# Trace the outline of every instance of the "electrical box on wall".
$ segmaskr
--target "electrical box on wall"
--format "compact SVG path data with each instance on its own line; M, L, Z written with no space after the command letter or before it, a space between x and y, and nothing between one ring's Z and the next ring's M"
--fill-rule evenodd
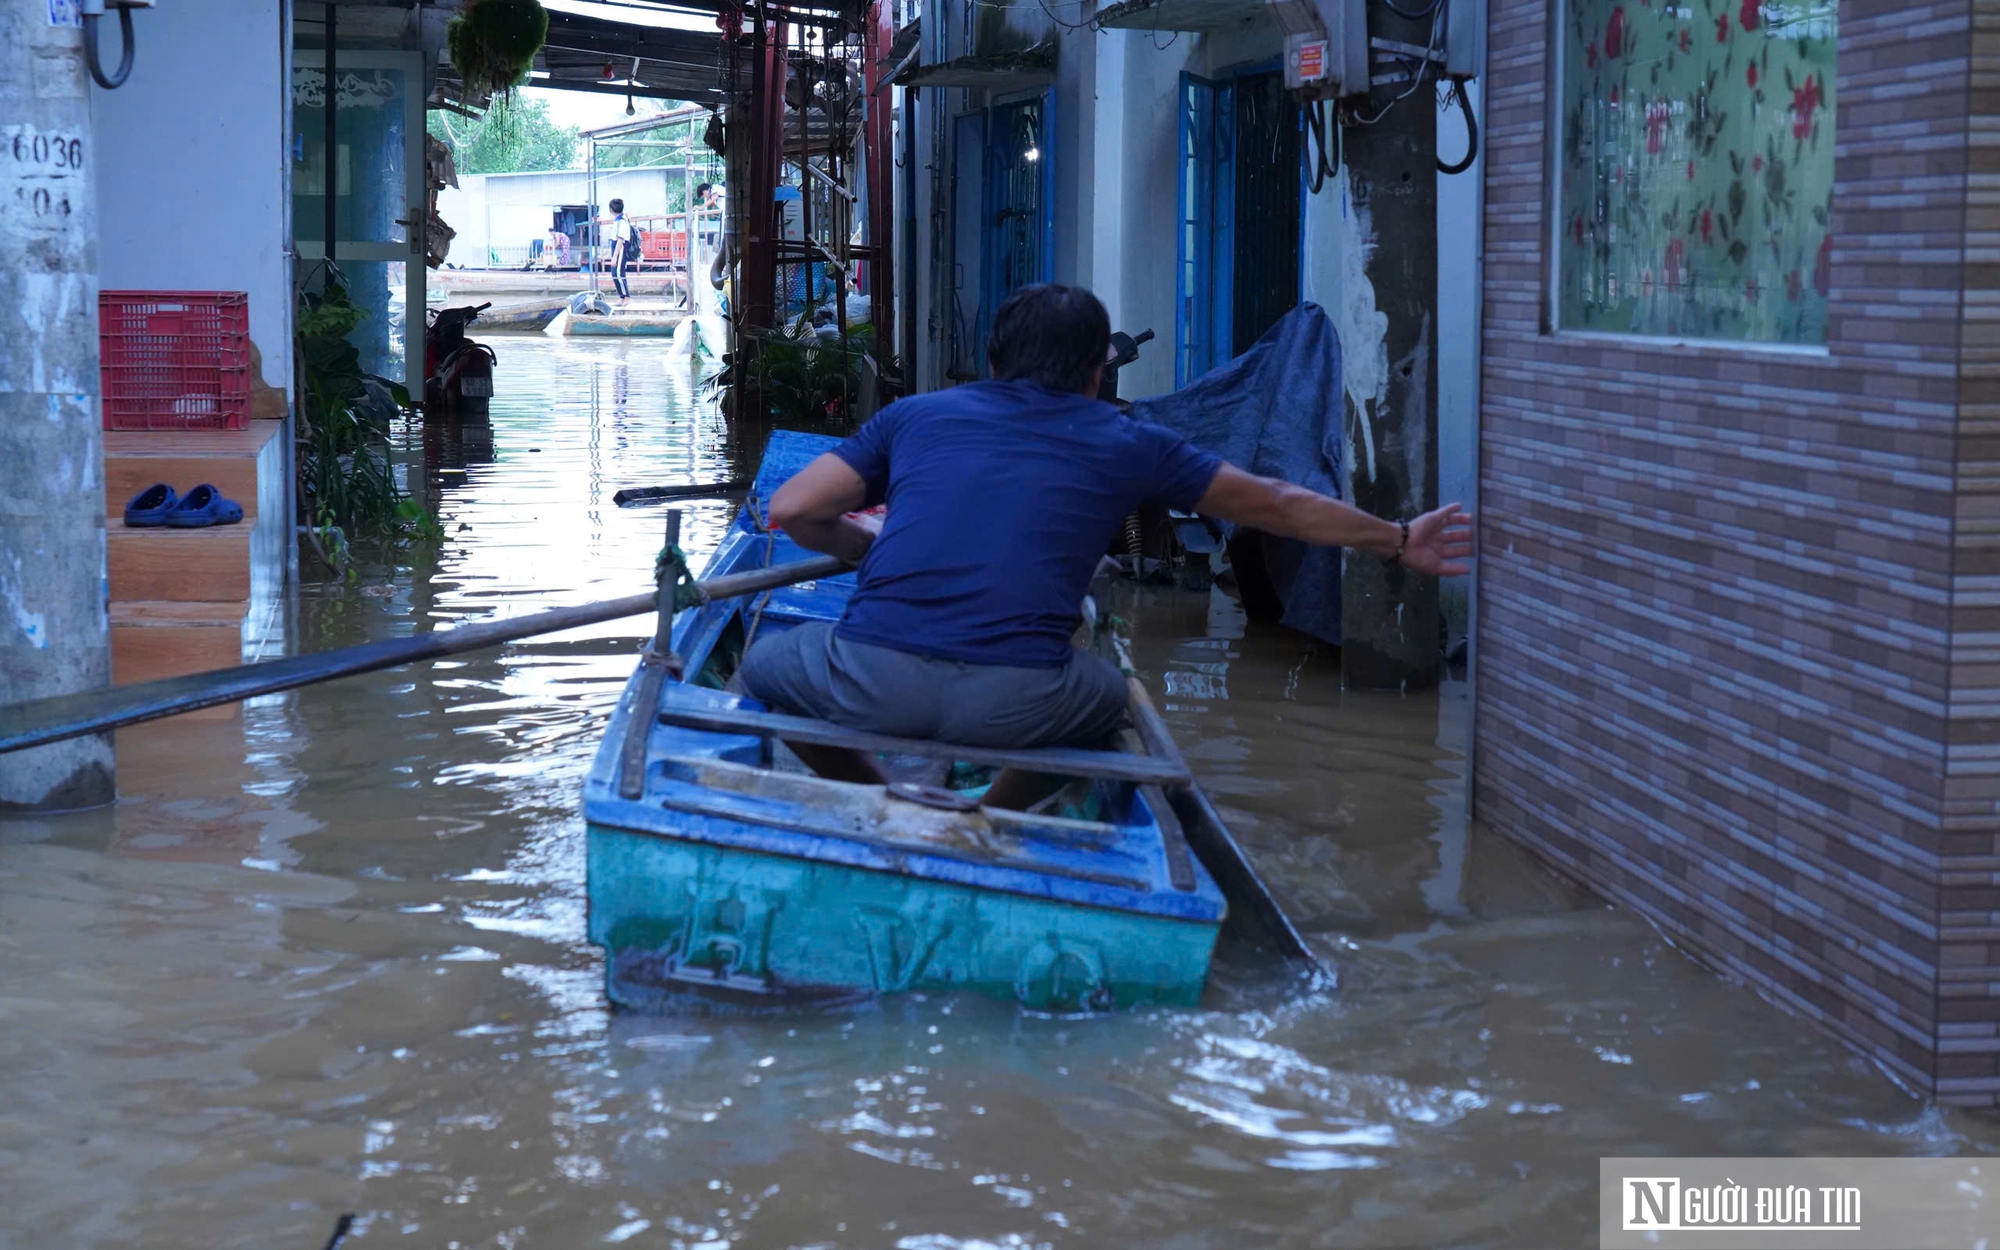
M1371 44L1368 32L1368 0L1265 0L1285 39L1284 68L1287 88L1317 98L1328 99L1365 93L1371 86ZM1442 50L1433 43L1433 62L1442 53L1444 77L1473 79L1483 73L1486 41L1487 0L1436 0L1444 9L1439 31L1431 37L1443 36Z
M1483 74L1486 49L1487 0L1439 0L1447 5L1445 37L1445 73L1450 78L1476 78Z
M1265 0L1285 37L1284 73L1287 88L1323 99L1367 91L1369 81L1366 0Z

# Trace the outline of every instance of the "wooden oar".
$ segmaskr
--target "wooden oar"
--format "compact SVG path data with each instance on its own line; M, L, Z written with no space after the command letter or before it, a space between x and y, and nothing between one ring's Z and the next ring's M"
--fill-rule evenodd
M736 481L675 486L632 487L620 489L613 496L613 503L621 508L637 504L652 503L669 500L711 498L739 498L748 493L754 484L751 480Z
M518 639L656 611L659 605L655 591L641 594L240 667L0 706L0 754L315 683L490 647ZM825 556L695 582L704 603L839 574L852 567L835 557Z
M1163 832L1171 840L1177 824L1179 834L1215 880L1232 906L1232 921L1249 919L1285 956L1317 966L1318 960L1269 891L1197 782L1192 781L1147 788L1162 795L1174 820L1162 820ZM1114 651L1127 674L1129 706L1138 738L1148 755L1173 763L1186 772L1186 763L1143 683L1135 676L1125 642L1113 635ZM1170 868L1174 849L1169 842L1168 849Z

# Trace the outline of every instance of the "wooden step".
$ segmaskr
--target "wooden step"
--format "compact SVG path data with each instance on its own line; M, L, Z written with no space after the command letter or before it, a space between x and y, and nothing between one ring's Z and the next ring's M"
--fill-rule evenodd
M110 623L113 628L153 628L226 627L240 631L248 611L243 603L158 601L129 601L110 604Z
M112 604L110 618L114 685L125 685L237 666L241 663L244 604L135 601ZM234 719L238 704L229 704L168 718L210 721Z
M104 435L104 466L107 518L122 520L124 506L135 496L155 483L166 482L182 495L206 482L243 507L246 520L259 515L259 462L269 444L282 433L282 422L252 421L248 429L237 431L107 431ZM282 462L274 458L266 467L266 474Z
M196 529L107 527L107 553L110 599L114 605L142 601L169 601L187 603L236 603L239 623L251 595L251 537L258 523L249 519L237 524Z

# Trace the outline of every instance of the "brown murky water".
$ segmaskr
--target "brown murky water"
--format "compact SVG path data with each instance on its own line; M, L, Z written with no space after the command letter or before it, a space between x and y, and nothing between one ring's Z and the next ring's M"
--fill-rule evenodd
M989 1000L910 997L838 1014L758 1021L643 1017L608 1012L584 922L580 778L640 637L634 621L265 699L223 723L169 723L120 734L121 801L113 811L0 825L0 1247L321 1247L340 1211L360 1215L353 1246L948 1248L1023 1247L1580 1247L1594 1245L1596 1158L1612 1154L1904 1154L1994 1150L1991 1123L1920 1107L1873 1070L1756 999L1701 972L1631 917L1568 891L1462 815L1464 688L1411 698L1344 696L1333 663L1296 637L1245 627L1227 597L1145 591L1128 607L1156 694L1226 815L1342 983L1305 989L1225 966L1201 1011L1044 1019ZM504 338L493 457L432 480L450 539L435 559L301 592L297 633L308 650L628 592L647 581L663 515L610 506L619 485L728 477L742 458L653 344L569 342ZM725 507L689 507L691 547L713 545Z

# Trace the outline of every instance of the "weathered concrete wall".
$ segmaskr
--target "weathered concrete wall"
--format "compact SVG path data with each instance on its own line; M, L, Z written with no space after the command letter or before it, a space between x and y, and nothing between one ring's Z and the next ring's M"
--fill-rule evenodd
M282 4L245 4L239 0L177 0L135 14L137 56L129 80L114 92L92 87L100 197L100 279L106 289L240 290L248 292L252 337L262 351L265 381L289 391L291 384L289 77L290 51ZM111 50L116 46L115 21L106 21Z
M0 704L106 686L110 679L98 366L94 158L80 29L54 23L45 0L0 0L0 247L7 259L0 267L0 457L8 484L0 494ZM88 806L108 802L115 796L110 739L96 736L0 756L0 811Z

